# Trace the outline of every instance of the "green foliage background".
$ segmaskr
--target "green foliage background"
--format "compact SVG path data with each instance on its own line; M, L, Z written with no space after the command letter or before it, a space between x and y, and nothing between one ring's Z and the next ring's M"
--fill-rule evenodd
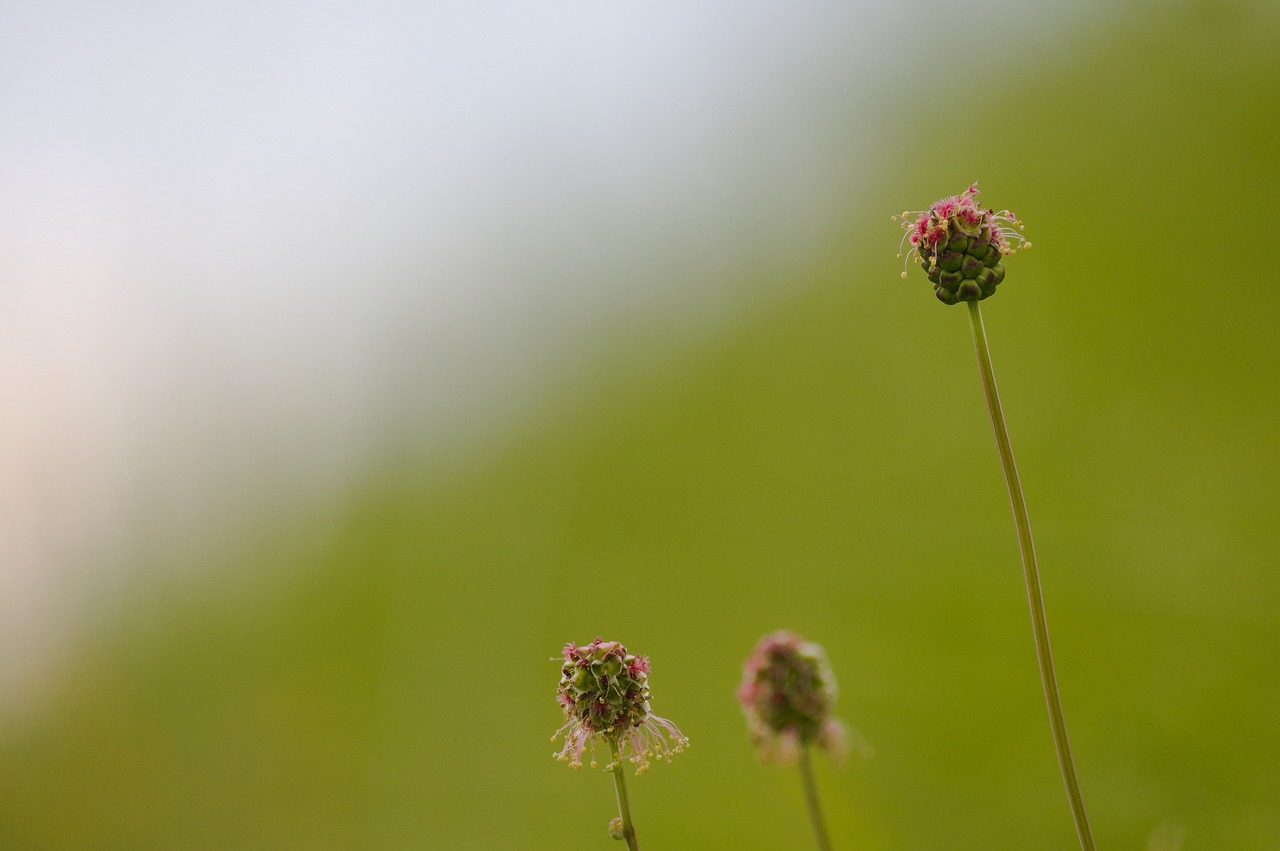
M69 675L49 709L0 738L0 848L607 848L613 790L602 771L574 772L551 759L558 648L602 634L652 658L655 708L692 736L692 750L631 784L645 849L799 848L810 842L795 773L754 761L733 696L741 662L760 633L787 626L826 645L842 687L841 713L876 749L840 771L819 760L819 781L838 848L1065 849L1075 846L1040 693L1015 542L963 311L938 305L919 271L902 283L889 214L982 181L985 202L1018 211L1036 248L1010 261L1008 281L983 308L1037 537L1062 689L1084 790L1102 848L1145 848L1153 836L1184 834L1187 848L1280 848L1280 620L1280 483L1278 199L1280 195L1280 23L1260 5L1208 3L1118 17L1044 65L957 79L950 68L879 131L887 142L875 190L849 199L847 224L825 254L787 275L803 284L768 297L697 343L654 357L655 334L629 329L557 389L515 438L445 470L410 447L390 452L336 526L306 530L321 546L296 547L297 524L199 557L235 567L235 588L152 596L128 628L107 630Z

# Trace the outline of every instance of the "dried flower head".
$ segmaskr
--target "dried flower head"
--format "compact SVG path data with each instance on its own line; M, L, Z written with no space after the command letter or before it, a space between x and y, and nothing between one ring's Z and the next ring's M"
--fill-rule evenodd
M902 277L907 278L906 266L913 257L920 263L934 287L937 298L947 304L955 304L961 301L979 301L992 295L1005 276L1002 258L1032 245L1020 234L1024 224L1009 210L980 209L975 199L979 191L975 182L960 195L943 198L924 211L904 211L901 215L892 217L905 231L900 248L907 246Z
M673 754L683 751L689 741L674 723L653 714L650 708L650 692L647 681L649 663L646 657L629 654L622 644L597 638L588 645L566 644L563 651L563 663L557 698L567 721L551 739L564 735L564 746L556 757L576 768L581 767L584 750L591 749L591 765L595 767L594 749L597 738L617 744L620 759L630 759L639 774L647 769L652 758L670 759Z
M847 749L844 726L831 716L837 696L836 682L822 647L788 631L780 631L762 637L745 663L743 679L737 694L747 720L748 732L762 759L775 759L781 762L795 762L804 746L815 743L837 759L843 759Z

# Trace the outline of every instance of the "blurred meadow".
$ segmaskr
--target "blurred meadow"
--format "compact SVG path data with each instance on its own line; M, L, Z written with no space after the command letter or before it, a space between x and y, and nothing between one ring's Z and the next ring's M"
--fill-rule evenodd
M949 27L950 6L896 7L890 48L855 91L831 53L784 52L764 28L743 42L793 74L782 128L760 155L782 176L770 184L747 172L731 206L779 208L714 231L704 252L672 196L645 219L609 199L629 197L624 177L563 218L526 196L484 201L551 221L569 235L549 245L530 244L536 233L491 228L467 248L480 269L511 277L498 329L469 349L432 348L439 335L469 336L440 317L414 324L415 284L433 273L412 251L373 271L409 292L378 307L405 340L352 368L343 355L236 351L264 381L218 429L231 443L171 490L151 491L109 547L76 549L65 585L100 571L61 624L5 628L6 695L0 722L0 849L256 848L606 849L614 798L608 774L555 762L557 656L564 642L611 638L652 659L653 708L691 736L691 749L629 783L640 839L646 849L811 848L798 776L755 760L734 697L742 662L761 633L788 627L825 646L842 689L837 713L875 749L839 768L818 757L818 783L837 849L1064 849L1077 848L1045 716L1016 544L963 308L939 305L919 269L902 282L895 214L980 182L983 203L1017 211L1035 248L1008 261L1009 277L983 311L1034 527L1067 722L1096 837L1104 849L1280 849L1280 412L1276 198L1280 196L1280 14L1271 3L1208 1L1084 8L1047 32L1012 25L1015 6ZM290 391L289 357L348 387L315 427L286 423L258 440L251 408ZM600 293L519 288L574 269L575 226ZM58 499L5 491L6 506L59 528ZM9 542L5 612L18 623L24 570ZM268 293L272 318L309 294L303 280ZM838 29L857 22L831 3L793 7ZM160 329L143 362L163 361L179 335ZM136 457L187 453L143 433ZM544 336L503 356L485 353L527 333L524 318ZM187 410L172 435L221 407L216 396ZM21 362L4 366L10 422ZM323 274L321 261L284 266L279 275ZM519 153L539 140L506 140Z

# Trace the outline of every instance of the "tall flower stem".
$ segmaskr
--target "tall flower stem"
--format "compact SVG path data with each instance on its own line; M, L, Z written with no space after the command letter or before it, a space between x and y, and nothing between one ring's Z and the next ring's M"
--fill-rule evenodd
M1018 538L1040 672L1053 737L1060 767L1081 848L1085 851L1094 851L1095 846L1071 751L1052 658L1048 628L1029 518L999 397L978 301L967 301L977 357Z
M822 815L820 810L810 757L810 747L806 744L800 748L799 768L802 776L807 804L819 851L831 851L830 845Z
M626 842L628 851L640 851L629 806L622 759L621 759L617 740L610 736L609 741L612 760L611 770L614 777L616 796L623 827L623 837Z

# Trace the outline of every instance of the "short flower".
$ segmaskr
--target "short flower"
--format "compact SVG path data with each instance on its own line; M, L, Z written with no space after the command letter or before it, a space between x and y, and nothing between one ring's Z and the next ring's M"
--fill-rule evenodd
M668 760L687 746L689 741L674 723L653 714L650 708L650 692L647 681L649 663L647 657L631 655L621 643L604 641L598 637L588 645L566 644L563 651L563 663L557 698L567 721L551 739L564 735L564 746L556 757L580 769L584 751L591 750L591 765L595 767L594 750L597 738L618 745L619 759L630 759L638 773L648 769L651 758ZM611 762L606 768L617 767Z
M748 732L762 759L775 759L781 762L795 762L804 746L815 743L837 759L843 759L847 749L845 732L842 724L831 716L838 693L835 679L822 647L787 631L779 631L761 638L746 662L738 696L747 720Z
M1031 245L1021 234L1023 224L1009 210L980 209L975 200L979 190L974 182L960 195L943 198L924 211L906 211L892 219L901 221L904 232L902 246L907 246L902 277L907 278L905 265L915 258L921 265L934 286L936 296L947 305L963 301L979 301L992 295L1006 276L1002 258Z

